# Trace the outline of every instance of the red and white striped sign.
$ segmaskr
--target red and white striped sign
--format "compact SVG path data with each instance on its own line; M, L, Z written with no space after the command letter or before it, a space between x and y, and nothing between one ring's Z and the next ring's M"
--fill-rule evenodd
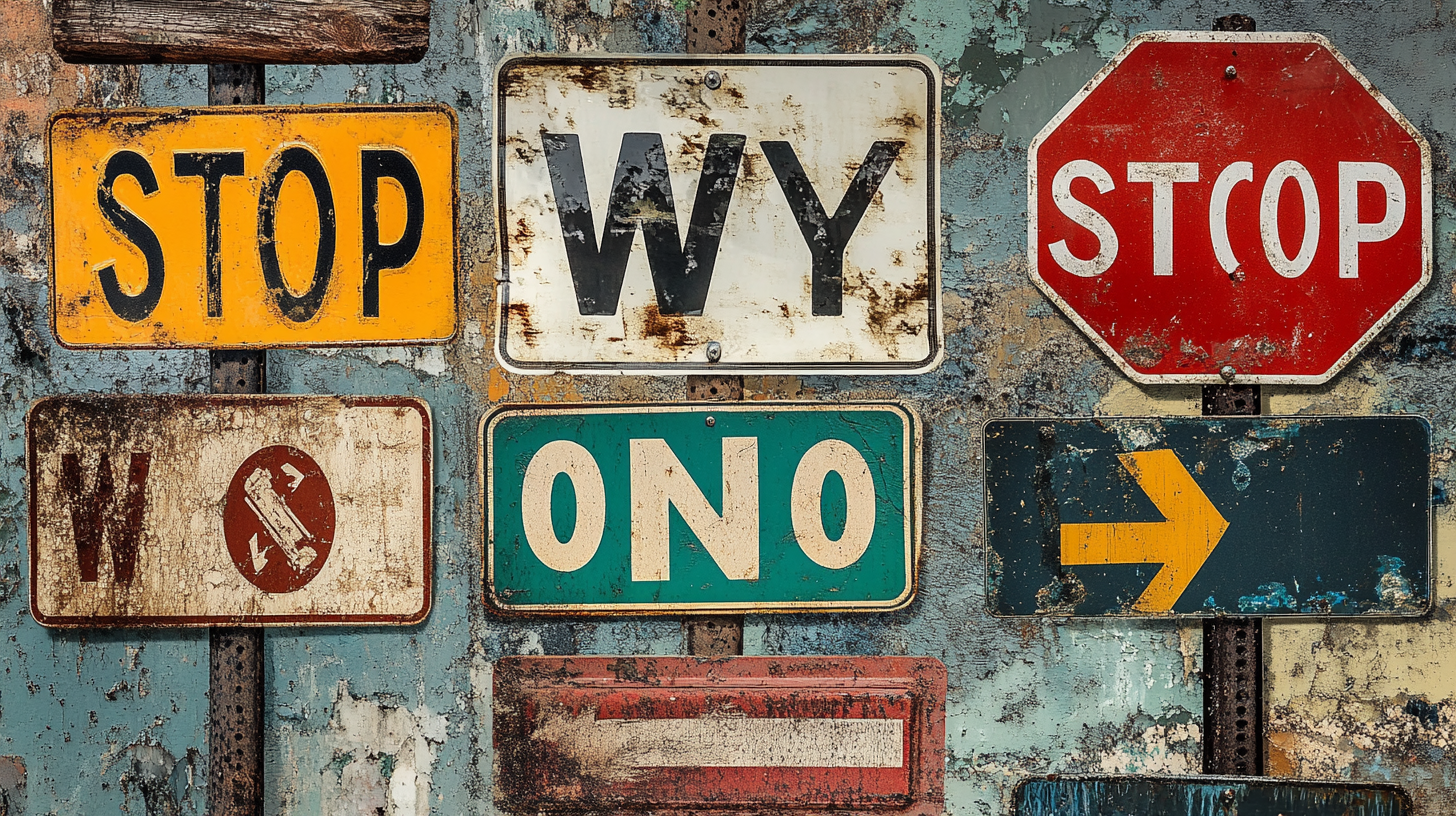
M512 657L496 663L493 736L497 759L497 803L510 812L679 813L761 812L764 806L839 813L938 814L943 810L945 667L934 658L824 657L647 658L643 657Z

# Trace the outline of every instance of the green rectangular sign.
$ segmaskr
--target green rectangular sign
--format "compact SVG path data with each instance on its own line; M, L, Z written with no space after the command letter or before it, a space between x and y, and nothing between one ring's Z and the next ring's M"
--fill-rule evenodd
M1285 417L1017 419L988 421L984 429L988 606L998 615L1154 616L1279 615L1421 615L1431 604L1430 429L1424 419L1412 416L1354 417Z
M484 495L488 597L502 611L530 613L664 613L688 611L868 611L901 608L913 598L920 528L920 440L917 420L909 409L894 403L699 403L646 405L507 405L487 415L481 423L481 469Z
M1408 796L1395 785L1231 777L1156 778L1131 776L1038 778L1023 781L1016 790L1014 816L1407 816L1413 811Z

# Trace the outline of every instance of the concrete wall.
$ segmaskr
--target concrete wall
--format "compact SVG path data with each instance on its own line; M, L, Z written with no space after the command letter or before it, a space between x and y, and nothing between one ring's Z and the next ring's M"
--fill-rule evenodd
M750 654L928 654L949 666L947 808L952 814L1003 814L1019 777L1056 772L1191 773L1201 768L1200 628L1167 623L998 621L984 614L978 427L992 416L1197 413L1197 388L1133 386L1035 290L1026 276L1025 165L1028 139L1131 35L1156 28L1207 30L1217 15L1248 12L1264 31L1303 30L1325 33L1430 140L1435 158L1437 273L1428 290L1352 365L1326 388L1266 388L1267 412L1419 412L1433 421L1436 476L1451 483L1456 444L1453 178L1449 156L1456 129L1456 6L1437 0L1261 0L1234 7L1198 0L1010 0L757 0L748 26L750 52L923 52L944 70L943 258L948 356L938 371L919 377L748 377L751 394L820 400L897 397L914 404L927 423L926 553L920 597L908 610L887 615L748 616L745 649ZM268 100L277 103L445 101L459 109L463 324L453 345L431 348L269 353L269 389L287 393L407 394L428 399L438 422L434 613L416 628L273 629L267 636L268 813L396 814L491 812L490 662L504 654L673 654L685 648L679 623L671 618L510 622L483 610L475 444L477 419L494 402L682 398L682 378L516 377L495 367L490 347L495 249L491 203L489 105L494 64L509 51L670 51L682 48L680 0L441 0L434 5L432 49L413 66L269 68ZM206 72L198 67L80 68L63 65L49 48L48 2L7 0L0 4L0 388L5 432L0 438L0 783L11 813L196 813L206 808L206 632L48 631L28 614L23 419L29 401L46 394L86 392L175 393L206 390L204 352L70 352L57 347L48 328L45 119L69 105L204 104ZM1268 631L1271 770L1303 776L1398 781L1414 792L1424 814L1456 814L1456 754L1456 652L1454 567L1442 559L1436 614L1414 623L1272 623ZM1456 545L1456 512L1438 505L1437 549Z

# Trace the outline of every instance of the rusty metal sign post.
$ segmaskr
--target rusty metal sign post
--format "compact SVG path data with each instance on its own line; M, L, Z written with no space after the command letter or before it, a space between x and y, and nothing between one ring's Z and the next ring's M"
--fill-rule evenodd
M264 728L264 675L263 630L258 627L213 627L209 633L208 751L209 755L208 816L263 816L264 778L263 742ZM260 349L226 350L209 350L210 390L215 394L261 394L267 391L266 352ZM208 105L213 106L263 104L266 99L266 70L261 64L223 63L208 66Z
M53 230L52 324L58 341L70 348L206 347L214 348L400 344L445 341L455 331L455 113L445 105L347 106L67 110L52 117L49 133Z
M768 810L855 815L940 816L944 810L946 669L930 657L729 657L712 659L661 657L506 657L496 663L492 701L498 804L512 813L625 814L759 814Z
M1136 37L1063 108L1030 144L1028 160L1030 277L1127 376L1140 383L1324 383L1342 369L1430 280L1433 258L1431 155L1427 141L1326 39L1316 33L1149 32Z
M914 413L894 403L751 403L732 404L503 406L482 419L480 469L485 513L488 598L502 612L539 614L594 614L753 611L887 611L905 606L913 599L920 534L920 433Z
M753 0L705 0L689 5L684 18L685 50L691 54L741 54L745 52L747 15ZM683 621L683 632L686 651L693 655L718 656L741 655L743 651L744 619L741 614L721 615L694 615ZM744 399L743 377L736 375L688 375L686 396L689 401L734 402Z
M502 260L497 351L503 366L521 373L738 373L765 372L916 373L933 369L943 354L939 298L937 125L940 83L936 66L919 56L532 56L507 59L497 70L495 119Z

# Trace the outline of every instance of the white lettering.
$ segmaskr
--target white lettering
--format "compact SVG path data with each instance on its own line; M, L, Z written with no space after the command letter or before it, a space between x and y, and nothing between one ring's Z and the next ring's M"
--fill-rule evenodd
M582 568L592 559L600 545L605 527L606 505L603 476L592 454L580 444L567 440L556 440L546 444L534 454L523 477L521 503L523 528L531 550L547 567L558 572L571 572ZM564 473L571 481L576 497L576 521L570 541L562 543L557 536L552 519L552 494L555 478Z
M1187 162L1129 162L1127 166L1128 182L1150 182L1153 186L1152 206L1153 224L1152 232L1153 244L1153 276L1171 276L1173 272L1173 184L1180 182L1196 182L1199 178L1199 167L1197 163Z
M1266 258L1277 273L1286 278L1297 278L1305 272L1314 258L1319 239L1320 207L1313 180L1307 169L1299 162L1288 160L1274 166L1263 186L1260 210L1260 232ZM1304 233L1299 253L1292 259L1285 255L1279 229L1278 218L1279 202L1285 182L1292 178L1299 183L1304 206Z
M842 440L831 439L819 442L808 450L799 463L792 483L791 516L796 539L807 556L816 563L829 569L842 569L856 563L868 548L874 531L876 508L875 487L867 464L857 449ZM831 470L839 474L845 487L847 514L844 528L838 540L828 539L820 516L824 480Z
M1106 170L1093 162L1085 160L1074 160L1063 166L1054 177L1052 185L1053 201L1062 213L1074 222L1093 233L1099 242L1099 250L1093 258L1084 260L1072 254L1064 239L1049 246L1053 259L1068 273L1081 277L1095 277L1106 271L1113 263L1118 252L1118 238L1112 226L1104 216L1072 196L1070 189L1072 181L1077 178L1087 178L1093 181L1100 193L1105 194L1114 189L1113 180Z
M1405 214L1405 187L1399 175L1391 166L1377 162L1339 162L1339 278L1358 278L1358 249L1360 243L1384 241L1395 235L1402 225ZM1360 222L1358 216L1358 185L1362 182L1380 183L1384 189L1386 202L1384 215L1379 222Z
M750 437L726 437L722 439L722 514L717 513L664 439L634 439L630 440L631 542L631 572L633 581L665 581L670 578L669 549L670 508L674 506L721 570L730 580L756 580L759 572L759 491L757 438Z
M1215 256L1226 274L1233 275L1239 267L1239 263L1233 252L1228 236L1227 213L1228 200L1234 186L1240 181L1249 182L1253 181L1253 167L1250 161L1233 162L1221 172L1214 184L1209 212L1209 229Z

